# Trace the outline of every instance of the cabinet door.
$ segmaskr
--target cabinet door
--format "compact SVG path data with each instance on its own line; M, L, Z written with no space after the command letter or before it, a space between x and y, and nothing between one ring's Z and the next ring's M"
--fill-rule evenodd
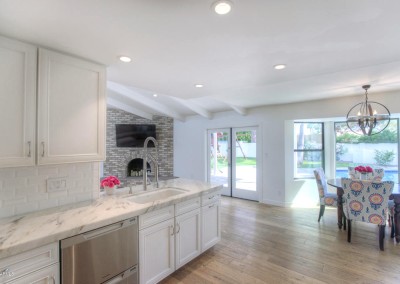
M17 279L11 282L6 283L8 284L59 284L60 282L59 273L60 269L59 267L59 263L57 263L50 266L41 269L31 273L23 277Z
M203 252L213 246L220 241L221 236L220 219L220 202L218 201L211 204L202 207L202 252Z
M176 262L176 270L182 266L199 255L201 251L200 232L200 208L189 212L176 217L175 219L176 227L176 233L175 237L176 243L176 252L175 256Z
M0 167L30 166L35 164L35 140L36 118L36 68L37 50L34 46L0 37L0 131L1 135L0 144Z
M38 100L38 164L52 164L74 162L96 161L105 160L105 120L106 112L105 89L105 67L66 55L43 49L39 49Z
M140 282L141 284L156 283L170 274L175 270L174 259L174 253L175 249L174 244L174 218L168 220L139 231L139 270Z

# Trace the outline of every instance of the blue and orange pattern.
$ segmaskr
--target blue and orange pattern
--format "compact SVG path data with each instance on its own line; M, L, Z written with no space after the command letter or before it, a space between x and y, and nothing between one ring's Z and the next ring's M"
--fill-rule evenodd
M327 184L324 172L322 168L319 168L314 170L314 174L315 176L319 194L320 204L321 205L325 205L330 206L337 207L337 195L335 194L331 194L327 192Z
M343 209L347 219L352 220L367 222L379 225L385 225L387 216L389 196L392 192L394 184L392 181L383 181L378 182L373 180L356 180L348 178L342 178L342 187L344 191L343 199L344 203Z

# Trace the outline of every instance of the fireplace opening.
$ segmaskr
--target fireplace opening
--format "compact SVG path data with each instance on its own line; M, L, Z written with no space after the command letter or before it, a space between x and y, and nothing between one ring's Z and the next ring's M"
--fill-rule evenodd
M141 158L135 158L130 161L127 166L127 176L130 177L142 177L143 175L143 159ZM150 173L151 173L151 167L149 163L147 161L147 172Z

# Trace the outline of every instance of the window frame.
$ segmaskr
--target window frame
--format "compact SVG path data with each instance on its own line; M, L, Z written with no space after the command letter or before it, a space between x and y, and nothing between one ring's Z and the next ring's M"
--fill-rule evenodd
M325 126L324 122L320 121L317 122L295 121L294 126L297 124L317 124L321 125L321 149L297 149L297 144L296 142L293 148L294 148L294 153L303 152L303 153L310 152L320 152L321 154L321 166L324 170L325 172ZM295 179L307 179L314 178L314 174L298 176L297 174L297 170L293 172L294 178ZM297 141L297 138L295 138L295 141ZM296 137L294 130L293 132ZM295 131L295 126L294 129Z
M390 118L391 121L397 120L397 149L398 153L397 154L398 158L397 163L398 176L398 180L394 183L400 183L400 118L396 117ZM346 124L346 122L345 120L341 120L339 121L335 121L333 122L333 126L334 136L333 134L334 140L334 148L335 152L334 159L334 166L333 170L335 173L335 178L336 176L337 167L336 160L337 159L336 154L337 135L336 128L336 124L343 123L341 124Z

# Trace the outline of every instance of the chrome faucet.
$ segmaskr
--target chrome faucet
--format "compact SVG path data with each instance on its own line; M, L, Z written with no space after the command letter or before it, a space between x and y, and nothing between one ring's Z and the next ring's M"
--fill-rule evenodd
M144 143L144 148L143 167L143 184L144 190L147 190L148 180L147 165L147 161L149 155L151 157L150 158L154 164L155 177L156 181L156 185L157 189L159 185L158 172L158 143L155 138L151 137L146 138L146 139ZM155 157L151 155L147 151L147 146L149 141L151 141L154 143L156 150L157 156Z

